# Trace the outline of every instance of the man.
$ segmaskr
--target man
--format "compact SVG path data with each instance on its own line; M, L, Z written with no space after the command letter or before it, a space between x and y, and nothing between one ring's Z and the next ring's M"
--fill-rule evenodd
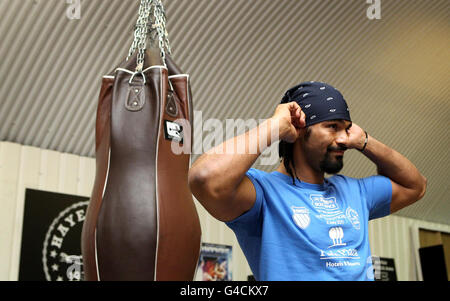
M233 230L257 280L373 280L368 233L368 221L398 211L422 198L426 189L426 180L411 162L400 154L369 135L351 120L347 104L341 93L331 86L320 82L304 82L287 91L272 117L259 126L216 147L202 155L189 170L189 181L192 192L211 215L224 222ZM260 139L267 139L269 145L276 141L270 141L272 129L278 130L280 142L279 152L282 159L276 171L269 173L250 168L265 148L258 146L256 154L220 153L227 145L245 142L247 150L259 145ZM337 174L343 166L344 152L350 149L357 149L377 166L379 175L361 179L356 179L340 175L325 178L325 173Z

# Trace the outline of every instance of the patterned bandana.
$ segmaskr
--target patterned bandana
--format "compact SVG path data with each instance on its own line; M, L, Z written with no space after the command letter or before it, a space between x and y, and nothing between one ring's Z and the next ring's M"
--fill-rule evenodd
M308 126L325 121L343 119L351 122L350 113L346 102L342 94L333 87L327 84L319 82L310 81L302 83L288 90L285 94L281 102L282 103L288 103L294 101L299 104L306 117L306 126Z

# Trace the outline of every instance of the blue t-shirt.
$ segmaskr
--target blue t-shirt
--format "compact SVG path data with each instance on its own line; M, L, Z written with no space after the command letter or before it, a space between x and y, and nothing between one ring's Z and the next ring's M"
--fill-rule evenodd
M368 234L368 220L389 215L392 191L391 181L382 175L359 179L336 175L325 180L324 184L310 184L296 180L296 186L292 185L292 177L275 171L270 173L251 168L246 174L256 189L256 201L251 209L236 219L226 223L236 234L238 241L257 280L267 281L288 280L294 281L301 280L374 280Z

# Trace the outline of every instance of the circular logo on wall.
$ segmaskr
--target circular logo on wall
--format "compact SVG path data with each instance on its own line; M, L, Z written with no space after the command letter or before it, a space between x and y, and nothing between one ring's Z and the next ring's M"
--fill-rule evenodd
M58 216L53 221L46 234L43 246L42 257L43 268L47 281L81 281L84 277L82 267L81 244L81 234L87 208L89 201L85 201L76 203L60 212Z

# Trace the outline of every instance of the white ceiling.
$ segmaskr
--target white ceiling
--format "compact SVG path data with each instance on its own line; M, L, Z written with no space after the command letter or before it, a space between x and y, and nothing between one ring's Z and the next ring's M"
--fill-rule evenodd
M340 90L349 104L353 121L363 127L372 135L407 156L428 179L428 192L423 200L401 211L399 215L450 225L450 170L449 157L450 141L448 132L450 115L450 0L382 0L381 20L369 20L366 15L367 3L361 0L166 0L167 23L174 59L191 78L195 111L201 111L202 119L215 118L223 121L228 118L259 119L270 117L285 90L302 81L311 80L327 82ZM101 76L114 68L126 55L132 40L133 27L137 16L138 0L81 0L81 19L70 20L66 14L69 4L64 0L0 0L0 140L13 142L85 156L94 157L95 116ZM346 156L343 174L356 177L368 176L376 172L375 166L360 154L351 152ZM196 126L194 149L201 149L201 139L208 133ZM261 169L270 170L275 167L257 165Z

